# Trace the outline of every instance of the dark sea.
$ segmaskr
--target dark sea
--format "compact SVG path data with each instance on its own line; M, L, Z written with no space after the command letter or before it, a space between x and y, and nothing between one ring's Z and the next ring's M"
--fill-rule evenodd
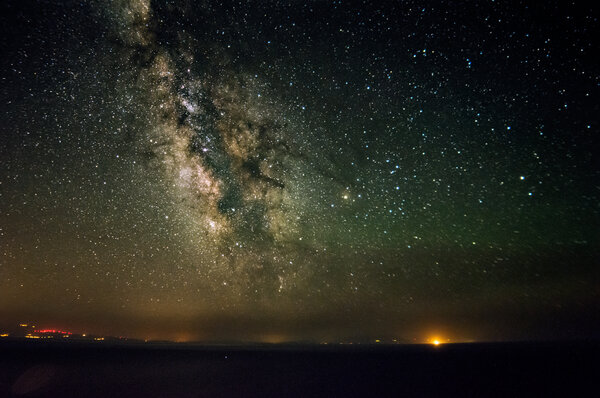
M314 346L292 345L260 346L210 346L150 343L124 344L77 342L2 341L0 345L0 397L314 397L513 397L517 396L536 397L561 396L569 397L598 396L598 367L599 342L555 342L533 343L449 344L436 347L426 345L366 346Z

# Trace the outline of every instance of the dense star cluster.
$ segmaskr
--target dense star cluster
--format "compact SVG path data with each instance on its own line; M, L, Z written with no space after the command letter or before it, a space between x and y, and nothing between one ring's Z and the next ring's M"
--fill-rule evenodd
M429 333L444 333L456 340L589 336L599 329L591 314L598 304L599 171L591 149L598 145L598 14L582 4L484 1L467 3L317 1L255 2L116 0L41 2L8 1L1 6L0 235L0 317L12 323L25 319L59 327L151 338L278 341L285 340L421 341Z

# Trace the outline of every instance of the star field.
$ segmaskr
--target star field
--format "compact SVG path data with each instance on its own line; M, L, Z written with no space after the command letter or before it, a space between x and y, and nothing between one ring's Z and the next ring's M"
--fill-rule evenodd
M598 304L598 168L593 155L598 139L598 13L579 2L538 5L527 2L419 3L322 1L258 2L116 0L80 2L9 1L2 6L0 162L0 315L13 323L25 318L53 326L148 338L267 341L275 335L291 340L372 341L377 337L416 341L432 331L442 331L457 340L590 336L597 323L591 315Z

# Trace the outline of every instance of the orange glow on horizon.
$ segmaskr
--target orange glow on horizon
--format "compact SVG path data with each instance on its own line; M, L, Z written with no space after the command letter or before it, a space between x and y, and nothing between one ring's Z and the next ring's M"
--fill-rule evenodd
M434 335L426 339L426 343L431 345L436 346L436 347L450 342L450 339L442 337L443 336L438 335Z

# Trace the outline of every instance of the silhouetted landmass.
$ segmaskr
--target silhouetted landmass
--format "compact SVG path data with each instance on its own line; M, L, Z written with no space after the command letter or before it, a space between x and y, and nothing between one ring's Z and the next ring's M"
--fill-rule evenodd
M208 346L159 342L148 343L96 342L75 341L65 342L5 340L0 342L0 396L71 397L141 397L162 396L195 397L295 397L317 396L338 397L392 397L464 396L483 397L545 396L560 394L566 396L591 396L594 392L600 342L493 343L485 344L449 344L436 347L425 345L336 345L306 346L295 344L251 346Z

